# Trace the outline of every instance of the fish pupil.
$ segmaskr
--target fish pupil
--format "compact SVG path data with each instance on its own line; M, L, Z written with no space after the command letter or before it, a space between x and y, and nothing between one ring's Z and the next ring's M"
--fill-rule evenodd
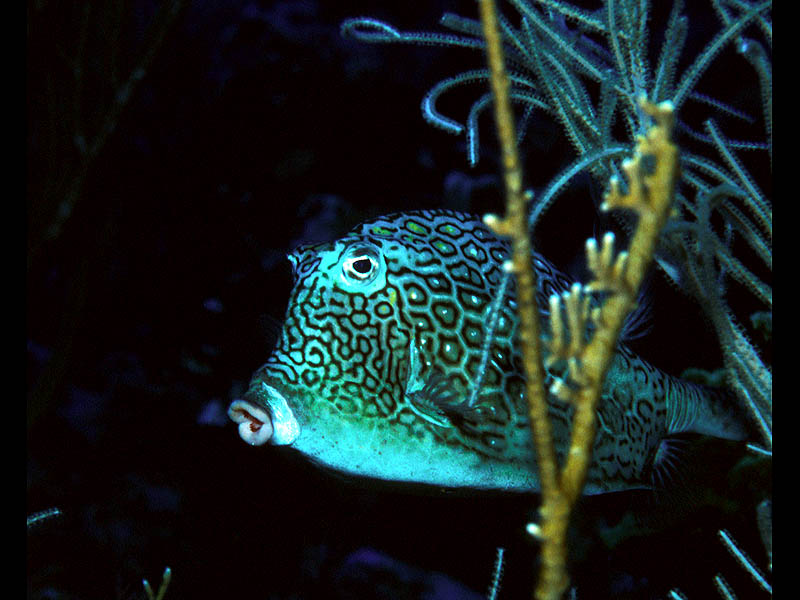
M362 258L355 260L352 264L352 268L357 272L361 274L365 274L369 273L372 268L372 263L369 258Z

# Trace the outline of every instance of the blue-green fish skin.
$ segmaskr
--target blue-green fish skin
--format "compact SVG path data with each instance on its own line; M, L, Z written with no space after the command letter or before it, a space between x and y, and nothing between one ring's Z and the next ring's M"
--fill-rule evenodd
M513 280L504 282L503 262L509 257L509 245L489 231L476 216L443 210L400 213L369 220L335 242L298 248L289 256L296 278L279 342L268 360L253 376L246 396L232 403L228 413L239 426L240 435L250 444L284 444L333 469L359 476L448 487L528 491L539 489L523 387L524 382L518 345ZM606 379L598 414L598 429L585 494L649 487L652 462L660 443L670 434L689 430L734 440L745 435L726 397L668 376L620 345ZM533 256L538 279L537 301L545 308L549 297L568 289L572 282L539 254ZM562 459L567 446L572 409L551 395L548 401L557 451ZM494 323L490 345L484 343L490 323Z

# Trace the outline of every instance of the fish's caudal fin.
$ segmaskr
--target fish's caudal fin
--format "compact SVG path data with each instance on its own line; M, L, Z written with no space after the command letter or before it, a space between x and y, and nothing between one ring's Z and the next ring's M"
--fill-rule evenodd
M740 441L747 439L750 433L746 420L733 393L720 388L712 388L670 378L666 400L667 412L667 428L668 434L692 432L719 438Z

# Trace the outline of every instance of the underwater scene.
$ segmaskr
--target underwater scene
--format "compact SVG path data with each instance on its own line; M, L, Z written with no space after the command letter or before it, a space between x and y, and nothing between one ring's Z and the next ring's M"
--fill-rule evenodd
M39 600L224 598L493 600L507 598L633 599L766 598L772 597L772 1L505 0L402 2L132 0L128 2L28 2L26 29L26 356L27 598ZM503 128L504 88L514 122ZM526 245L511 233L516 213ZM526 283L519 256L536 277ZM487 67L487 51L502 57Z

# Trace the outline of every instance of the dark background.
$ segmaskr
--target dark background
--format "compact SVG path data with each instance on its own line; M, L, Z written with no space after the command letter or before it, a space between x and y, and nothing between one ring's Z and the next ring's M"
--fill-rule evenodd
M27 28L27 513L58 506L62 515L27 531L28 598L142 598L141 578L156 584L165 565L174 572L167 598L437 598L480 597L490 580L496 545L508 548L502 599L529 596L537 549L521 532L535 505L535 498L463 495L353 481L318 470L284 451L246 447L225 415L226 405L242 391L253 371L266 359L280 326L292 280L285 252L300 243L334 239L366 217L398 210L443 207L474 212L503 211L491 120L483 120L481 163L469 169L462 140L425 124L418 108L424 93L442 78L483 64L478 51L362 44L339 36L342 19L359 15L383 18L402 30L438 30L438 18L447 10L478 18L472 2L379 3L365 2L190 2L161 5L143 0L129 4L29 2ZM672 586L707 598L714 573L721 571L745 590L754 590L713 535L725 526L759 559L763 556L747 491L732 500L715 492L707 507L678 512L644 492L589 499L572 540L578 598L663 597ZM691 302L654 276L649 293L653 303L651 335L632 343L636 351L672 374L691 366L713 369L722 364L714 337ZM577 277L584 239L611 225L594 211L600 192L583 182L545 217L537 247ZM523 150L528 184L538 190L574 156L553 120L532 121ZM728 59L748 80L703 83L758 110L756 79L739 57ZM699 15L685 54L692 57L718 27L712 15ZM482 89L445 97L439 108L461 120ZM630 523L633 514L639 523L615 539L612 525ZM731 461L730 449L716 450L720 461ZM618 541L599 542L599 530ZM718 486L730 489L723 472Z

